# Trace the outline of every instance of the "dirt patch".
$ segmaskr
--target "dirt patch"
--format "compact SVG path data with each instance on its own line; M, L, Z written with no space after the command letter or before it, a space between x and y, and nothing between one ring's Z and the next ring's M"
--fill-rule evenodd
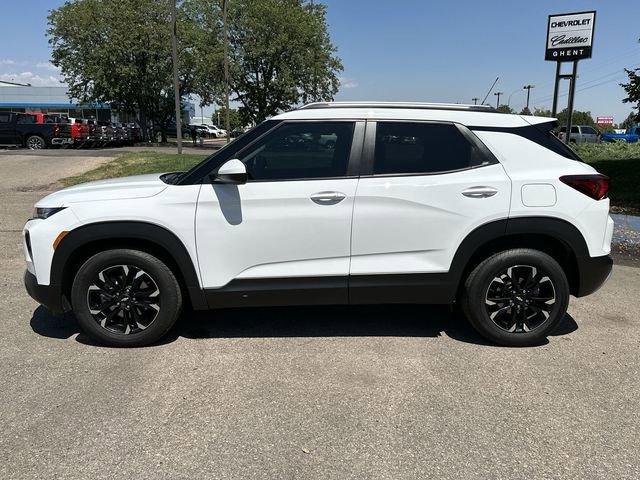
M51 151L47 151L47 155L40 155L36 154L30 155L21 154L17 155L5 154L0 156L0 177L3 181L0 185L0 191L10 191L25 192L55 190L62 186L56 182L62 178L80 174L97 167L114 159L117 154L110 156L91 156L89 151L87 156L73 155L66 155L64 150L59 150L53 155Z

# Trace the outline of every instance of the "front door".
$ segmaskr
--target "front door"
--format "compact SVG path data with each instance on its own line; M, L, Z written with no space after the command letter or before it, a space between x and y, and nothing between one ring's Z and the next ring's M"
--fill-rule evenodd
M402 302L449 303L444 285L454 255L461 242L472 230L491 221L508 217L512 183L503 168L471 132L464 127L450 123L377 121L377 126L369 122L365 150L372 153L364 161L367 165L359 182L354 209L350 290L351 300L355 303Z
M347 303L347 292L353 204L358 178L351 174L349 163L360 156L364 122L342 121L304 122L284 122L256 143L239 152L237 156L247 167L249 182L243 185L203 184L199 198L196 216L196 240L202 281L212 307L259 304L332 303ZM354 141L354 131L360 140Z

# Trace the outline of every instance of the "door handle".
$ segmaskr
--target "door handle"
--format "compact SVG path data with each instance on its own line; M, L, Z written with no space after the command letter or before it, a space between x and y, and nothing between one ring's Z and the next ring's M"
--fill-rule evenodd
M470 198L486 198L491 197L498 193L498 190L492 187L484 186L475 186L467 189L462 192L462 196L463 195Z
M340 192L330 191L326 191L322 192L319 192L310 196L311 200L315 203L319 205L333 205L338 203L345 199L346 195Z

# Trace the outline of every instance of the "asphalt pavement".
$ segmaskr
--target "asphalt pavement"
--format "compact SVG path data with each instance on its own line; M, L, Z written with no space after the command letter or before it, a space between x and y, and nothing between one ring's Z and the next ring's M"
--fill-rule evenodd
M296 308L233 310L187 315L162 344L142 349L112 349L94 345L70 318L55 318L27 296L22 284L23 263L20 231L34 204L58 178L96 165L109 157L89 150L86 155L0 154L0 259L2 266L0 294L0 478L13 479L350 479L636 479L640 477L640 361L640 269L617 265L606 287L590 297L571 300L569 312L558 331L542 346L520 349L491 346L478 337L459 314L442 307L404 306Z

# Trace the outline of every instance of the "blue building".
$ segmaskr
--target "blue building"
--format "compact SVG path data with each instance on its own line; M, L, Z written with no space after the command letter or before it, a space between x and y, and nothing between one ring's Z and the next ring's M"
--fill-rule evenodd
M4 81L0 81L0 111L43 113L55 113L77 118L96 118L101 121L110 121L114 113L109 105L105 104L89 105L76 103L68 95L67 86L51 87L40 87Z
M8 111L24 113L39 113L60 114L75 118L94 118L100 121L108 121L131 122L135 120L131 115L123 114L113 110L109 104L80 104L71 99L68 94L67 86L45 87L39 87L0 80L0 111ZM183 115L183 124L189 124L191 119L195 114L195 105L191 102L184 102Z

